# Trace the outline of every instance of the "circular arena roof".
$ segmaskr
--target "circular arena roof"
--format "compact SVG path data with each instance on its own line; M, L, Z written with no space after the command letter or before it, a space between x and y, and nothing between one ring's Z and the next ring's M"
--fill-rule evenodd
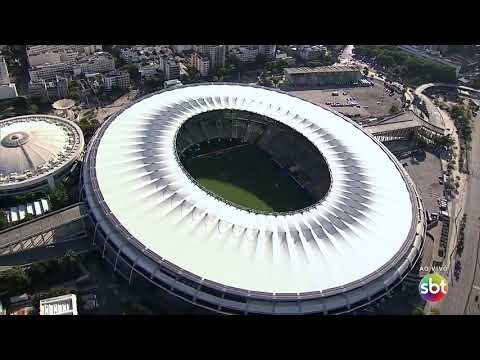
M0 120L0 191L25 188L43 181L49 176L57 174L78 158L84 146L82 131L73 123L59 117L43 115L27 115Z
M130 249L140 250L148 258L178 271L192 274L197 281L206 282L217 288L230 289L251 294L323 297L364 286L388 273L389 280L382 277L380 287L403 275L406 267L411 266L420 248L418 241L413 245L421 215L421 203L405 171L379 141L368 135L357 125L341 115L280 91L238 84L215 83L181 87L161 92L140 100L109 119L92 142L84 172L86 197L100 225L110 239L129 257L141 267L142 259ZM287 213L265 214L247 210L221 200L198 187L182 167L175 149L177 131L185 121L194 115L216 109L238 109L265 115L298 131L315 145L327 161L331 174L331 189L322 200L309 208ZM359 297L372 295L363 292Z

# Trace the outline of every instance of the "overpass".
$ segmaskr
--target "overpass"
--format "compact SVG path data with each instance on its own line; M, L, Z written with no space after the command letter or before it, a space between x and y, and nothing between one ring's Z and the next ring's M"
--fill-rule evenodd
M0 232L0 257L13 254L27 250L42 247L81 240L87 237L84 219L88 214L87 208L84 203L78 203L65 208L37 217L29 221L6 229Z

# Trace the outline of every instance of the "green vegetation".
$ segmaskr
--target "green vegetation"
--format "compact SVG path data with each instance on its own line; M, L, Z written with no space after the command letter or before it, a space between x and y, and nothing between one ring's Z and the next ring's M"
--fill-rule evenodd
M194 158L186 161L186 167L195 179L207 189L231 202L253 209L263 211L288 211L302 208L311 205L314 201L307 192L301 189L299 185L288 176L284 172L266 153L253 146L248 145L239 149L202 158Z
M39 113L39 106L31 102L33 100L22 97L16 97L18 98L0 100L0 120L6 118L17 116Z
M16 267L0 272L0 293L4 293L8 296L15 296L26 292L31 293L35 292L41 289L47 288L53 285L65 282L76 278L82 274L79 264L80 262L77 254L69 250L65 255L57 259L48 260L43 262L34 263L27 268L20 267ZM59 296L53 295L48 297Z
M146 92L152 92L159 89L163 88L163 79L160 75L155 75L144 80L143 82L143 86Z
M470 111L463 106L455 105L451 108L450 113L455 122L456 127L460 130L460 134L467 144L471 141L472 125L471 126L472 115Z
M65 255L59 258L32 264L28 270L27 274L33 288L38 289L46 287L52 284L64 282L77 277L81 274L78 257L74 252L69 250Z
M86 143L93 136L100 125L96 119L90 116L91 117L85 117L81 119L78 123L78 125L81 129L83 133Z
M50 191L49 194L49 198L52 205L52 210L57 210L62 208L68 205L69 200L69 196L65 186L61 183L57 185L55 189Z
M393 104L390 109L390 111L389 109L390 114L395 114L399 112L399 109L397 105L395 104Z
M27 273L23 268L19 267L13 267L13 268L0 272L0 291L6 291L8 296L15 296L21 294L25 292L29 289L31 283Z
M0 211L0 230L2 230L8 227L7 217L5 213L2 211Z
M395 46L375 45L356 45L355 50L356 54L372 59L379 65L384 68L387 74L387 78L397 81L404 82L414 85L430 82L441 82L450 83L456 81L456 70L452 67L438 64L431 61L419 58L402 50Z

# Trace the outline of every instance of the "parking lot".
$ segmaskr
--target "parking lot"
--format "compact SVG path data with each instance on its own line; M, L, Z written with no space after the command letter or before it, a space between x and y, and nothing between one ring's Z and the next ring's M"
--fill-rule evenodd
M384 90L384 86L382 82L378 80L373 80L374 86L366 87L351 87L320 89L311 89L290 91L290 93L301 98L337 111L347 116L354 118L358 118L379 117L389 115L392 105L396 105L399 110L403 105L402 95L396 93L392 96L389 96L389 92ZM360 106L337 106L325 105L330 102L344 104L355 102ZM339 95L333 95L334 93Z

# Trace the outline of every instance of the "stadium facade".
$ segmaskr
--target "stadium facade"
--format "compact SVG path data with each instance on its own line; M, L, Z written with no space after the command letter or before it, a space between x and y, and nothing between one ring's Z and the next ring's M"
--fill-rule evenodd
M26 115L0 120L0 197L51 188L67 174L84 150L84 139L81 129L72 122L56 116L44 115Z
M306 314L310 313L339 314L354 311L391 294L416 264L422 252L426 228L422 202L409 176L392 154L376 139L346 117L283 92L244 84L216 83L193 85L164 90L139 100L108 119L93 138L87 151L82 172L81 196L89 206L89 227L93 241L116 272L132 284L140 277L186 301L217 312L231 314ZM330 177L328 189L319 191L315 204L303 209L279 213L263 213L230 203L201 187L187 172L181 162L182 153L199 141L221 138L242 138L245 142L263 144L263 148L288 163L287 154L296 152L295 146L282 146L282 140L273 135L276 123L299 134L314 146L327 164ZM188 120L201 114L219 110L242 111L263 117L265 121L246 121L237 117L211 121L185 132ZM312 180L313 174L308 172L311 153L293 158L306 179Z

